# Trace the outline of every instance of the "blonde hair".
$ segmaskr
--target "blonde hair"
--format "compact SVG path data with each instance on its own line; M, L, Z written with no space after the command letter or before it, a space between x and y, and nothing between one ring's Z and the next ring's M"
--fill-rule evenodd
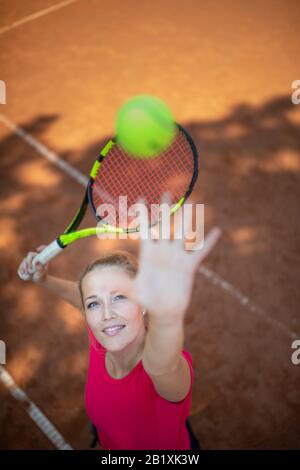
M82 305L84 305L83 298L82 283L85 276L90 272L102 267L109 266L117 266L123 269L130 277L134 278L137 274L139 265L138 260L135 256L130 253L125 251L117 250L118 251L109 252L103 255L87 265L83 271L80 275L79 280L79 288L81 299ZM143 316L144 320L146 331L148 330L148 318L147 313Z

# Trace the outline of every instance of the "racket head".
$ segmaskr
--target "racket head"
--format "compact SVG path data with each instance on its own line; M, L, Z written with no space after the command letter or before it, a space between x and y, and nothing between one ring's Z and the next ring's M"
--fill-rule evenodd
M143 197L148 213L149 225L155 225L159 220L159 207L163 193L168 192L170 197L171 212L175 212L186 200L192 192L198 176L198 155L196 147L189 133L180 125L176 123L177 129L176 136L171 144L166 150L156 157L151 159L139 159L127 153L117 142L116 138L110 140L102 150L91 171L87 190L87 194L90 206L98 222L101 222L113 231L116 226L121 233L135 232L139 230L139 226L134 224L134 216L128 216L127 210ZM114 209L111 215L100 216L96 209L103 204L110 204ZM120 204L119 196L123 196L122 201L127 206Z

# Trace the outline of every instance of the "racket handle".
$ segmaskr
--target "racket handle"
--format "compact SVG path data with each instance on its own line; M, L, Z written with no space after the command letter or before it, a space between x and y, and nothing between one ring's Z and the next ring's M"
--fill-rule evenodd
M65 249L61 247L57 241L58 240L55 240L51 243L35 256L32 262L33 269L35 270L35 266L37 262L38 262L44 265L46 264L59 254Z

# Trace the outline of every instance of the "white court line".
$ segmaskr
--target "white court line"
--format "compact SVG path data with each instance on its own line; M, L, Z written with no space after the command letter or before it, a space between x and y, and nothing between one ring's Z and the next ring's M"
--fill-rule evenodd
M21 138L32 147L41 155L45 158L50 162L62 170L67 174L74 179L80 184L87 186L88 178L64 160L58 156L55 152L51 151L44 145L25 131L20 127L16 125L2 114L0 114L0 121L8 128Z
M76 169L60 157L54 152L49 150L46 146L41 143L20 127L15 124L11 121L4 115L0 114L0 121L8 128L21 138L32 147L41 155L46 158L49 162L53 164L67 174L77 182L85 187L90 179ZM116 202L106 191L102 190L101 192L104 199L109 200L115 207L117 206Z
M38 12L32 14L27 16L20 20L16 21L11 24L4 27L0 28L0 34L2 34L17 27L26 23L34 20L54 11L55 11L68 5L77 1L79 0L65 0L65 1L47 8Z
M278 320L274 319L269 315L260 307L256 305L247 297L237 289L218 275L202 265L201 266L198 272L205 277L213 284L218 286L239 301L240 305L242 306L252 313L253 313L262 318L273 327L279 329L284 333L294 339L298 339L299 335L292 331L281 322ZM60 157L40 143L21 128L13 123L3 115L0 114L0 121L7 127L14 132L30 145L36 149L42 156L65 172L69 176L77 181L81 185L86 186L88 179L80 172L74 168Z
M0 379L4 386L9 390L11 395L19 402L20 402L24 405L28 414L42 432L53 444L58 450L73 450L73 448L65 441L63 437L49 420L37 406L32 401L22 389L17 386L12 377L5 369L1 364L0 366Z
M263 309L252 302L249 298L244 295L237 289L223 278L207 268L203 265L201 265L198 272L209 280L214 285L218 286L239 301L240 305L247 308L250 312L262 317L262 319L268 323L272 326L277 328L289 336L293 339L298 339L299 335L292 331L281 322L269 316Z

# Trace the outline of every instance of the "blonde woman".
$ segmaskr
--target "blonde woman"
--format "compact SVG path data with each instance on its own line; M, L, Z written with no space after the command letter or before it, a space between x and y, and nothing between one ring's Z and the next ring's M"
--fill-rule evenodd
M85 393L85 401L87 413L97 432L102 448L109 450L187 450L200 448L187 420L190 411L194 373L191 354L183 349L184 339L184 317L190 301L195 273L199 265L215 244L220 234L216 228L207 239L203 249L186 252L182 240L165 240L141 239L140 261L125 251L112 252L101 256L86 267L77 283L52 277L47 272L47 268L39 265L36 273L31 275L32 261L36 253L30 252L20 265L19 276L25 280L31 280L50 290L84 312L89 336L89 363Z

